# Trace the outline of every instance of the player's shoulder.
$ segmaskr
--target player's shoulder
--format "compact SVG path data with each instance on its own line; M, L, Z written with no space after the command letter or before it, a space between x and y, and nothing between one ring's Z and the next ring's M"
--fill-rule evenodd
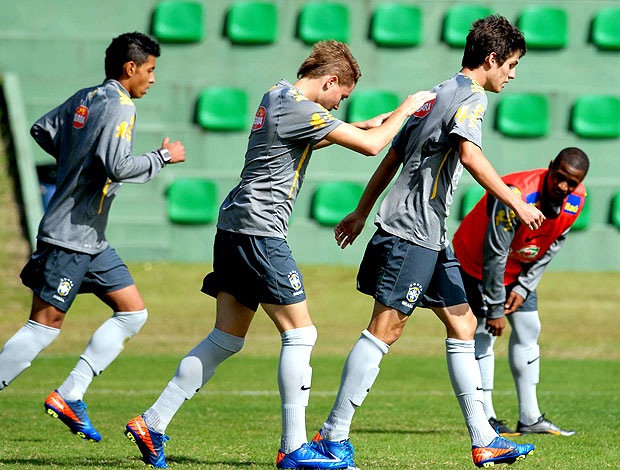
M129 94L120 83L115 80L107 80L93 90L91 98L94 102L103 102L107 108L114 110L122 111L134 112L135 105Z

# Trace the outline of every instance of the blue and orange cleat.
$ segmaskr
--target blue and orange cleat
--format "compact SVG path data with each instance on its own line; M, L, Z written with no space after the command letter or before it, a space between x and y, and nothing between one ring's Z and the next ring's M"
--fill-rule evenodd
M339 459L327 457L315 450L309 444L304 443L301 447L285 455L281 450L278 454L276 462L276 467L280 469L347 469L347 463Z
M350 442L350 439L347 439L339 441L328 441L324 439L320 429L309 444L310 447L320 452L323 456L339 459L347 463L347 470L359 470L354 463L355 453L353 446Z
M498 435L488 446L480 447L472 446L472 453L474 464L478 467L488 468L492 467L496 464L510 464L523 459L534 451L534 446L530 444L517 444Z
M144 414L131 419L126 426L125 434L128 439L137 445L143 456L142 460L150 467L159 468L169 468L166 463L164 449L166 441L170 440L169 436L157 432L147 427L144 418Z
M44 406L48 415L59 419L68 426L71 431L83 439L98 443L101 439L101 435L92 425L86 411L87 407L82 400L70 401L65 401L56 390L47 397L44 403Z

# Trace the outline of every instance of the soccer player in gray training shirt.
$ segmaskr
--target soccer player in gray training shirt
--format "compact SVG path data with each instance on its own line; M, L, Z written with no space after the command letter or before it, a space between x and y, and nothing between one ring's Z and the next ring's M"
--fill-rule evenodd
M487 104L486 91L500 92L509 80L515 78L515 69L519 59L525 52L525 42L520 32L503 17L490 16L474 23L468 35L460 73L435 87L436 99L415 113L396 137L387 155L369 182L356 210L337 225L335 232L338 243L342 248L355 241L374 203L402 164L401 173L382 203L375 222L379 229L368 244L358 275L358 290L374 297L375 305L369 326L362 334L346 361L337 398L330 414L314 440L314 447L347 460L351 469L356 468L349 436L350 425L356 408L361 405L379 373L379 364L391 344L398 339L407 320L417 305L431 308L445 325L447 331L446 350L449 374L470 434L474 464L478 466L513 462L532 452L533 446L516 444L502 438L491 428L484 414L480 374L474 356L474 337L476 319L468 305L456 258L448 245L445 221L464 166L481 185L512 209L529 229L537 228L544 218L539 210L522 201L503 183L482 152L481 126Z
M131 155L136 112L132 98L141 98L154 81L154 71L160 46L149 37L139 33L128 33L115 38L106 51L105 65L106 79L101 85L81 90L37 121L30 131L36 142L57 160L57 188L39 226L37 249L21 273L22 281L34 291L30 320L5 345L0 355L0 390L5 387L30 365L32 360L58 336L66 313L78 293L93 292L115 312L94 334L75 367L61 386L49 395L45 402L47 413L62 420L72 431L85 439L99 441L101 437L87 416L82 398L93 378L101 373L120 353L125 342L137 333L147 318L147 311L127 267L108 243L104 233L111 203L123 182L143 183L155 177L166 164L184 161L185 150L180 142L171 142L165 138L160 149L141 156Z
M128 436L140 444L145 442L140 431L146 430L152 441L161 442L167 425L186 399L190 399L212 376L220 363L241 349L254 314L260 304L280 332L282 343L278 376L282 408L282 438L276 464L278 468L347 468L346 462L323 455L308 447L305 424L305 408L308 402L312 370L308 361L318 335L308 312L302 277L286 242L288 221L313 150L333 142L367 155L375 155L394 137L407 118L435 95L425 91L409 97L393 113L352 125L334 118L330 111L338 108L340 101L351 93L360 75L359 67L346 45L335 41L315 43L311 54L301 66L295 84L282 79L265 94L258 108L250 136L240 183L230 192L221 206L214 249L214 271L204 279L203 292L217 298L217 314L214 330L181 360L176 373L153 406L142 415L130 420L127 427ZM166 465L161 444L153 452L142 444L143 457L157 467Z

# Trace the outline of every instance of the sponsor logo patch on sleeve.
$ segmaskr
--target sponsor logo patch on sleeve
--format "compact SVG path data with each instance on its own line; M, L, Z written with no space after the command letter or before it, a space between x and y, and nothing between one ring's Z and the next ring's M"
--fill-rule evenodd
M563 211L568 213L571 214L577 214L579 210L579 208L581 204L581 197L576 195L570 194L572 195L568 195Z
M433 107L435 100L435 99L428 101L422 105L422 107L415 112L414 115L415 116L419 118L423 118L428 115L431 111Z
M264 124L266 116L266 108L262 106L260 106L257 111L255 116L254 121L252 128L253 131L262 128Z
M84 127L86 123L89 113L89 109L85 106L79 106L75 111L73 121L73 128L80 129Z

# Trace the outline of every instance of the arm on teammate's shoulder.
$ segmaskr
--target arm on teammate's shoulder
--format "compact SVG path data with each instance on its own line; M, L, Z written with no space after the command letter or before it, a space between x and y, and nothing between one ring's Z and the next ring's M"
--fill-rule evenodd
M366 130L374 128L380 126L385 120L391 116L392 112L386 112L367 120L354 122L349 124L359 129ZM326 147L332 144L329 140L323 139L313 147L313 150L318 150Z
M494 197L488 197L491 208L484 244L483 253L482 292L486 301L488 318L498 318L504 315L504 305L506 298L504 284L504 276L508 254L518 226L518 222L512 209Z
M375 156L391 142L407 119L428 101L433 100L437 94L426 91L421 91L413 95L409 95L398 108L392 112L390 116L375 127L367 129L363 129L347 123L343 123L330 132L325 138L329 142L337 144L358 152L367 156Z
M378 167L369 181L362 195L355 211L345 217L342 221L338 223L334 230L337 243L342 249L353 243L362 230L369 213L379 197L393 178L402 162L402 158L397 153L394 148L391 148Z
M59 106L43 116L34 123L30 130L31 135L40 147L46 152L51 155L56 159L58 159L58 146L59 116L60 106Z
M520 295L523 291L517 288L521 288L528 294L536 289L543 275L546 268L565 243L567 234L569 232L570 228L569 228L558 237L541 257L526 265L518 276L518 285L512 290L516 290Z
M481 186L502 202L514 210L519 219L531 230L539 228L544 218L543 214L534 206L525 202L511 190L508 187L501 179L496 171L477 145L461 137L459 140L458 147L461 163Z

